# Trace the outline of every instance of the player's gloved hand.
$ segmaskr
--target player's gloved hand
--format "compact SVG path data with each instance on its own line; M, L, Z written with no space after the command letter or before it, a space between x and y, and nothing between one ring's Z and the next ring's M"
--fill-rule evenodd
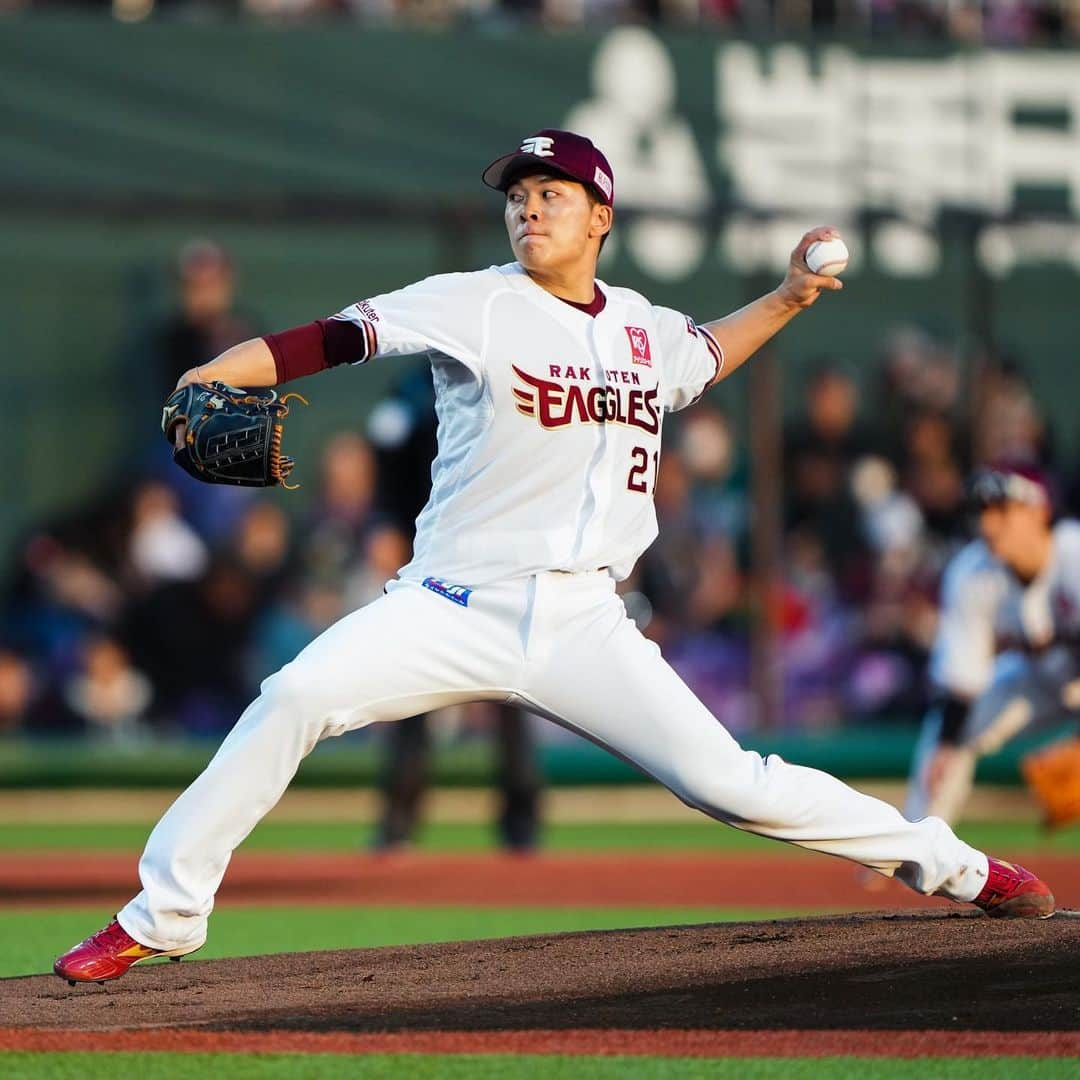
M1070 824L1080 818L1080 738L1071 736L1028 753L1021 760L1021 772L1033 797L1042 810L1044 824L1050 828Z
M816 302L822 290L838 291L844 287L839 278L814 274L806 264L805 257L808 248L813 242L839 237L839 231L832 226L820 226L806 233L793 251L784 280L776 291L785 302L793 307L807 308Z
M172 441L175 452L183 448L187 427L186 418L174 419L172 424L173 436ZM195 383L203 383L198 366L184 372L179 379L173 393Z
M219 382L182 384L166 401L162 417L162 430L165 437L174 447L173 460L192 476L205 482L257 487L281 484L290 487L285 481L293 470L293 460L281 454L283 421L289 410L288 399L295 397L307 404L298 393L279 397L273 389L242 390Z

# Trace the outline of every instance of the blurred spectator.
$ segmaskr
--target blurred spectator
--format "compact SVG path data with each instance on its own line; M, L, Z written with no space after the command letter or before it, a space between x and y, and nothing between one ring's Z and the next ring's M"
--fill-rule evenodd
M878 39L927 40L951 39L962 43L1006 46L1063 44L1080 38L1080 14L1073 0L821 0L773 0L767 4L746 0L411 0L241 0L240 4L219 0L121 0L90 0L88 5L111 11L114 18L131 23L152 17L157 9L182 12L202 18L227 18L239 9L244 15L281 24L325 18L351 18L368 23L398 23L410 26L448 27L480 20L502 25L508 23L543 24L552 29L580 25L605 26L620 22L647 23L677 27L699 23L709 27L740 28L750 33L796 36L812 32ZM0 0L0 12L50 6L47 0Z
M153 696L152 686L148 678L133 667L125 650L112 638L97 635L84 642L81 668L69 678L62 691L64 702L71 715L76 718L85 734L103 735L115 740L131 739L144 731L143 723Z
M913 418L926 415L947 418L954 451L965 450L971 440L958 409L960 393L960 370L955 357L921 329L909 326L895 328L886 336L881 358L879 393L874 405L875 424L881 449L898 467L904 463L910 424Z
M296 573L296 557L293 549L292 528L289 520L279 504L265 497L247 506L240 519L230 545L232 551L239 563L255 582L264 603L275 599Z
M1050 464L1053 455L1048 431L1032 394L1021 374L1014 365L983 368L978 391L978 422L975 433L975 452L977 461L981 463L1004 460L1027 462L1044 465Z
M132 386L137 388L145 415L160 415L161 404L173 390L182 373L205 362L236 343L259 335L255 320L235 309L235 272L229 252L211 240L193 239L182 246L176 255L170 279L174 291L169 312L147 331L138 334L128 362ZM140 448L145 458L145 471L163 481L178 496L183 519L205 540L213 542L230 535L246 505L255 497L253 489L200 483L172 465L170 448L155 425L140 429ZM189 568L199 559L193 550L186 555ZM178 542L176 527L171 530L173 543Z
M183 729L198 734L216 733L230 727L251 698L247 673L249 644L260 602L257 584L248 570L233 556L220 551L214 555L205 574L197 580L166 583L132 605L124 625L124 637L137 665L149 675L155 690L155 712Z
M344 593L344 602L346 610L353 610L378 598L384 587L411 558L411 545L406 534L395 525L387 523L380 523L373 526L368 534L364 545L362 561L354 567L346 582Z
M157 400L164 400L174 388L179 377L184 371L206 362L233 345L258 335L252 320L234 311L235 277L231 256L220 246L207 238L188 241L178 252L175 264L177 307L157 329L150 344L157 374Z
M206 546L192 527L180 517L178 499L164 484L150 482L137 487L133 498L130 558L133 571L145 586L171 581L194 580L205 570L208 559Z
M69 670L78 652L79 643L87 632L116 623L125 605L126 552L130 517L124 493L110 492L50 522L43 523L19 546L9 575L5 609L7 637L49 676Z
M246 509L228 548L252 583L257 607L256 615L252 622L250 648L244 660L248 685L253 692L265 677L291 660L319 633L343 614L340 590L333 586L305 583L300 576L300 553L296 550L290 521L277 502L262 497Z
M723 535L736 549L744 542L748 528L747 479L745 461L740 457L741 449L729 418L707 401L702 401L682 414L677 447L692 481L691 495L695 517L707 535Z
M858 462L852 473L851 483L860 514L862 533L878 558L890 558L904 565L912 565L917 558L924 539L924 521L918 505L906 492L898 490L896 472L888 460L875 456L868 456Z
M1080 459L1075 464L1071 474L1067 475L1062 486L1062 508L1064 513L1073 517L1080 517Z
M0 734L12 735L28 728L34 687L30 666L23 658L11 650L0 648Z
M962 538L966 527L964 500L964 468L963 461L954 444L954 433L946 417L924 411L911 417L907 426L904 450L904 480L906 489L915 500L931 533L940 539L952 543Z
M32 577L37 599L88 623L108 623L119 612L123 603L123 593L114 580L84 552L66 545L49 535L41 535L33 539L26 549L26 568Z
M940 549L936 557L941 564L963 535L966 525L963 503L963 479L971 459L971 434L961 410L960 367L954 355L924 332L908 326L892 330L885 340L880 391L875 414L882 429L881 450L898 471L904 493L913 499L926 529L925 542Z
M886 459L870 456L858 464L852 478L853 491L860 509L861 528L874 556L869 590L861 611L861 626L856 638L859 645L848 683L848 707L863 716L918 710L922 693L918 672L924 664L935 627L933 588L940 566L934 563L922 511L910 494L898 488L896 471Z
M639 562L630 584L648 601L648 618L638 622L645 634L663 645L671 644L675 637L687 631L706 629L715 625L735 606L739 580L733 542L721 531L710 531L694 505L691 473L685 454L675 449L662 455L654 495L660 534ZM711 420L691 420L682 435L701 454L703 427Z
M436 453L437 422L431 365L423 364L407 372L397 380L391 393L378 402L369 417L367 432L376 456L378 479L378 503L380 508L407 536L411 536L416 518L426 502L431 488L431 465Z
M304 571L307 575L343 586L350 571L359 559L369 528L374 524L373 509L376 483L375 462L370 446L359 434L344 432L332 436L322 453L320 487L305 529Z
M640 560L637 577L641 590L650 602L652 616L644 631L662 645L682 626L687 617L699 579L698 558L700 547L700 537L691 514L689 474L681 455L665 453L655 483L654 500L661 533Z
M785 517L788 529L810 529L819 540L830 572L845 594L858 597L865 578L865 547L857 522L857 513L851 491L850 474L856 462L871 451L871 441L857 421L858 391L852 378L841 368L827 363L816 368L807 385L805 415L796 419L786 432L784 452L786 511Z
M330 584L313 581L293 586L280 600L266 611L254 629L249 682L252 687L257 686L261 679L290 661L320 633L346 613L340 589Z

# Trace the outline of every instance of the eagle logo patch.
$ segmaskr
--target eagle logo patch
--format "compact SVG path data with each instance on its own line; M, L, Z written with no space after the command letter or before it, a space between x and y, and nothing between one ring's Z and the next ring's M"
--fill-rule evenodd
M651 367L651 350L647 332L644 328L633 326L625 326L630 344L632 363Z

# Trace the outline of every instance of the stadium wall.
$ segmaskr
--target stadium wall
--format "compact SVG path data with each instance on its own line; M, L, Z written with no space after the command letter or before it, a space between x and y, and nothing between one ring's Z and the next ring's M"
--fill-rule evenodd
M5 423L9 460L0 477L0 551L23 525L94 490L132 446L155 438L158 403L147 390L140 334L167 305L169 258L192 235L211 235L233 250L240 274L242 303L268 330L303 321L425 275L506 260L496 197L479 186L479 169L528 130L558 123L590 132L615 162L621 219L603 274L702 318L731 308L775 275L799 230L823 220L838 223L854 241L842 316L813 315L780 342L789 402L800 392L799 366L828 349L870 380L883 334L899 323L919 323L952 342L986 339L1019 356L1062 441L1080 446L1073 408L1080 382L1072 356L1080 246L1080 56L1070 52L884 51L837 43L759 45L706 34L659 36L639 26L598 33L379 31L340 22L282 28L253 23L189 24L162 19L134 26L80 16L6 16L0 35L0 389L13 407ZM385 382L387 367L324 376L290 430L294 455L309 462L326 431L359 423ZM746 391L741 375L724 389L725 403L738 413Z

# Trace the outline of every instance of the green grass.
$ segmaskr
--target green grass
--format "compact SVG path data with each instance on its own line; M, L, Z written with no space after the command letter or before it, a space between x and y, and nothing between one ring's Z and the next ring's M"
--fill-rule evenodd
M719 851L790 854L791 848L704 819L693 823L618 823L552 824L544 829L543 849L556 852L591 851ZM78 850L82 851L141 850L153 822L97 824L70 823L17 825L11 823L0 825L0 851ZM258 826L243 846L245 850L292 851L359 851L369 849L374 829L367 823L328 822L277 823L269 820ZM1080 826L1048 834L1034 824L1003 822L972 822L959 828L960 836L977 848L997 852L1080 852ZM422 830L416 846L425 851L483 851L495 848L495 836L490 826L469 824L431 824Z
M800 1059L755 1058L709 1059L617 1057L473 1055L250 1055L131 1053L1 1053L0 1068L8 1078L54 1078L58 1080L113 1080L117 1076L139 1075L140 1080L204 1080L208 1076L230 1080L334 1080L359 1077L369 1080L519 1080L767 1080L847 1080L855 1071L882 1080L1007 1080L1043 1080L1075 1074L1080 1058L1038 1059L1004 1058L928 1059L836 1058Z
M703 819L702 823L670 824L588 824L548 825L543 833L543 848L550 851L711 850L757 851L778 849L779 845ZM0 850L141 850L153 823L123 823L99 824L65 823L50 824L0 824ZM369 823L327 822L266 822L259 825L244 844L244 850L362 851L370 849L375 829ZM421 829L416 841L420 850L470 852L491 850L497 845L493 828L479 824L432 824Z
M209 942L198 954L199 959L277 953L483 939L567 931L726 921L749 921L803 914L799 910L674 907L479 908L462 906L398 907L225 907L213 913ZM47 909L5 911L0 926L0 978L49 972L54 957L107 922L113 912L103 908Z

